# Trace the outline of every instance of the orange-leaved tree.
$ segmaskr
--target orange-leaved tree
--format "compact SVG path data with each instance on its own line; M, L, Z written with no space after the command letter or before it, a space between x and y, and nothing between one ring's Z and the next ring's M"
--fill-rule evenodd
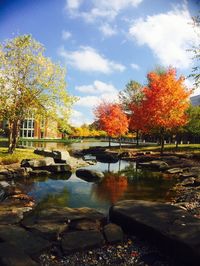
M140 112L145 120L143 131L144 130L158 129L160 134L161 150L161 154L163 153L164 145L164 134L167 130L171 130L179 127L184 125L188 122L188 118L186 112L189 106L189 97L191 93L184 84L184 77L182 76L177 79L176 76L176 70L172 68L168 68L167 70L159 73L155 71L148 73L148 85L143 89L144 97L140 108Z
M110 103L103 101L105 102L102 102L95 108L94 113L100 129L105 131L109 137L109 147L110 145L110 138L113 137L120 137L121 140L121 135L125 134L128 130L128 119L126 115L123 111L121 107L121 105L114 103ZM121 147L121 143L120 141L120 145Z

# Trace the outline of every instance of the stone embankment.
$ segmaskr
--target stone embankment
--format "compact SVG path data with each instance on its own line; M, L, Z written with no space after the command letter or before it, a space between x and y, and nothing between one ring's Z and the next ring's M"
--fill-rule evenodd
M200 220L194 217L177 207L167 204L144 201L127 200L127 201L118 202L115 206L111 207L110 212L110 220L115 223L121 226L126 232L145 237L158 245L164 252L169 254L175 258L178 263L183 263L180 265L198 265L200 258Z

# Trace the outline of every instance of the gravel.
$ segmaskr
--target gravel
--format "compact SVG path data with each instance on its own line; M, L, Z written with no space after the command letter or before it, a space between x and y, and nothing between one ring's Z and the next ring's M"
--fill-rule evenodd
M45 253L40 256L40 265L45 266L96 266L94 265L101 266L109 265L118 266L127 266L131 265L150 266L178 266L171 260L173 259L164 255L154 246L143 240L134 237L130 237L122 243L115 244L111 245L105 245L100 248L93 249L74 253L67 256L63 256L58 248L54 247L49 253Z

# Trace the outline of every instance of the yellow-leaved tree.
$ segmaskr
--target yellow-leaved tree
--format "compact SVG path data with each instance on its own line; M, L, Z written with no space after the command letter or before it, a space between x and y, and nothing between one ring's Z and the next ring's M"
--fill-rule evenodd
M71 108L75 98L69 95L66 89L65 74L65 70L59 65L52 62L51 59L44 55L45 50L43 46L29 35L23 35L7 40L0 45L0 119L6 120L8 125L8 133L9 143L8 152L13 153L17 143L19 135L20 124L26 117L29 112L34 113L35 117L37 115L50 116L56 119L62 118L66 122L69 116Z

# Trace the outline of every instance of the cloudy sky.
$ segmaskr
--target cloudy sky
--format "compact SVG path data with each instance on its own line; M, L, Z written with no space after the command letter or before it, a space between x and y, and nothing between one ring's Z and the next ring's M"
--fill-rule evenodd
M46 47L46 55L56 62L60 62L67 70L67 83L70 94L78 96L80 100L75 104L71 122L75 125L92 122L93 118L92 111L101 99L116 100L118 93L132 79L145 85L147 72L159 65L177 67L178 75L182 74L187 76L191 73L192 63L192 54L186 50L199 41L191 24L191 17L197 14L200 9L200 0L74 0L0 0L0 42L8 38L23 34L30 34ZM191 86L193 81L188 80L186 85Z

